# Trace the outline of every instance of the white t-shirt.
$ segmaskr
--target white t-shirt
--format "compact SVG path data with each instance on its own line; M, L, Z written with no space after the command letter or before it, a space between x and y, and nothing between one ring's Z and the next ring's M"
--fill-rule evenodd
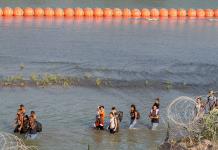
M115 122L115 118L113 116L110 120L110 128L112 129L116 127Z

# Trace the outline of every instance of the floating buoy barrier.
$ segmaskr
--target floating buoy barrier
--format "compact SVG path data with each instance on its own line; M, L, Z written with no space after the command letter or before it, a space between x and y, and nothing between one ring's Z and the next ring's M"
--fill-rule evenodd
M147 9L149 8L144 8L140 9L136 8L131 9L127 8L122 9L118 8L79 8L81 7L73 8L49 8L51 7L41 8L37 7L37 8L26 7L26 8L17 7L13 8L9 7L3 7L5 8L0 8L0 16L28 16L43 17L41 16L50 17L123 17L144 18L148 18L167 17L171 18L180 17L191 17L202 18L206 17L207 18L218 17L218 8L216 9L209 9L211 8L205 9L195 9L191 8L186 10L186 9L181 8L177 9L173 8L168 9L164 8L156 9L158 8Z

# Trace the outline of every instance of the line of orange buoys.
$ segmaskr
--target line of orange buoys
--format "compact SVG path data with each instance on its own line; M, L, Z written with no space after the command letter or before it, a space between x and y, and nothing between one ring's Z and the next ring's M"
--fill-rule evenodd
M177 9L173 8L167 9L163 8L159 9L155 8L149 9L145 8L141 9L133 8L135 9L123 8L125 9L115 8L78 8L80 7L74 8L49 8L51 7L43 8L33 8L29 7L23 8L17 7L13 8L7 7L3 7L5 8L0 8L0 16L45 16L49 17L53 16L58 17L74 17L72 16L81 17L133 17L144 17L142 18L151 17L196 17L200 18L205 17L218 17L218 9L193 9L191 8L187 10L181 8Z

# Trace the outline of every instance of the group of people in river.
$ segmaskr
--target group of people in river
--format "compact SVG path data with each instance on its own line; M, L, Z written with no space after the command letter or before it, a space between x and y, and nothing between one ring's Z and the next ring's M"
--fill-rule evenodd
M113 134L119 131L121 121L122 121L123 116L123 112L116 109L117 108L113 106L111 109L111 111L109 114L110 121L107 129L109 130L111 134ZM159 123L160 116L159 114L160 98L158 97L155 101L151 108L149 115L149 117L151 120L151 129L154 130L158 127ZM97 129L103 130L105 126L105 112L104 107L102 104L100 107L99 105L97 109L96 120L94 126ZM130 107L130 113L129 111L130 118L130 122L129 129L134 129L137 123L140 118L140 114L138 110L136 109L136 105L132 104Z
M215 95L216 92L212 91L210 91L208 92L207 101L206 99L205 103L202 97L197 97L196 100L196 107L195 105L196 111L196 116L200 118L202 118L203 117L205 113L209 113L211 111L215 109L218 109L218 99ZM109 114L110 121L107 129L113 134L119 131L121 121L122 121L123 116L123 112L116 109L116 107L112 107L111 111ZM158 97L153 104L149 113L149 115L148 115L151 121L151 129L154 130L158 127L160 118L160 110L159 112L160 106L160 98ZM103 130L105 126L105 112L104 107L102 104L100 107L99 105L97 109L96 120L94 126L97 129ZM140 118L140 114L135 105L133 103L130 107L130 120L129 129L134 129L137 123Z
M200 96L196 98L196 113L197 117L202 118L205 113L209 113L211 111L215 109L218 109L218 98L215 96L216 92L215 92L211 90L211 91L208 92L207 100L205 102L201 96L200 98Z
M24 105L22 104L21 104L18 109L15 120L15 126L14 133L16 133L25 134L27 139L35 139L37 137L37 133L42 131L42 127L41 123L37 121L37 116L35 112L36 111L32 111L31 110L30 115L26 115L26 109Z
M26 115L26 110L25 106L21 103L17 112L15 122L15 126L14 133L16 133L25 134L27 139L34 139L37 137L37 133L42 131L42 125L41 123L37 121L37 116L35 112L33 111L30 112L30 115ZM203 97L197 97L196 100L196 115L200 118L202 118L204 114L209 112L215 109L218 109L218 100L216 96L214 91L209 91L206 102L201 98ZM107 128L111 134L113 134L117 132L119 132L121 122L122 122L123 117L123 113L122 111L118 111L116 107L112 107L109 116L110 119L108 128ZM153 104L149 113L149 117L151 121L151 129L154 130L158 127L160 118L160 112L159 114L160 104L160 98L158 97ZM96 129L104 130L105 126L105 109L103 105L97 107L95 124L94 125ZM130 116L130 120L129 129L134 129L137 123L140 118L140 114L138 110L136 109L136 105L132 104L130 107L129 116Z

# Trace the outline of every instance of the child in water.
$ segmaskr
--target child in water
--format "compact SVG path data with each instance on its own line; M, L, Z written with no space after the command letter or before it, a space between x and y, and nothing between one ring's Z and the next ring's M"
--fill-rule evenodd
M105 118L104 106L99 106L97 110L96 118L95 125L94 126L98 129L99 129L103 130L104 128L104 116Z

